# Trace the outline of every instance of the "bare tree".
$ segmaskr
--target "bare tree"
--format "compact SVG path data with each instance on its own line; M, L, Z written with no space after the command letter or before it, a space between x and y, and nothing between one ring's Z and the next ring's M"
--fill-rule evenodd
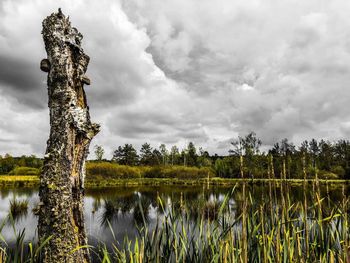
M85 75L90 57L86 55L81 47L82 34L75 28L71 26L69 18L65 17L59 8L58 13L54 13L44 19L42 32L48 59L43 59L40 66L43 71L48 72L47 78L50 115L50 134L47 146L42 173L40 177L40 187L39 191L40 203L38 228L39 238L41 242L50 237L48 244L43 249L43 262L90 262L87 246L87 241L84 224L83 207L85 167L85 161L88 154L90 142L99 130L99 125L91 123L85 92L83 88L83 84L90 84L90 80Z

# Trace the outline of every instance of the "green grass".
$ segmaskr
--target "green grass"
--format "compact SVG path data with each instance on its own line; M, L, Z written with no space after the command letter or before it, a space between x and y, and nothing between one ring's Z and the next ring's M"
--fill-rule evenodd
M35 187L39 186L39 177L37 176L16 175L10 175L12 176L6 175L0 175L0 188L8 188L27 187Z
M40 175L40 169L31 167L17 167L8 173L10 175Z
M88 189L121 186L142 186L140 185L149 186L174 185L208 185L229 186L233 186L237 183L247 182L248 183L261 183L265 184L270 182L272 183L279 184L283 182L287 182L293 185L302 185L305 181L302 179L250 179L228 178L210 177L209 179L204 177L196 179L188 178L190 179L178 178L132 178L134 179L127 178L123 179L119 178L107 178L103 176L95 176L88 178L85 182L85 187ZM39 176L32 176L18 175L14 176L4 175L0 175L0 188L29 187L39 187ZM321 179L318 181L322 184L327 183L331 185L334 184L350 184L350 180L329 180ZM315 180L309 179L305 183L312 184Z

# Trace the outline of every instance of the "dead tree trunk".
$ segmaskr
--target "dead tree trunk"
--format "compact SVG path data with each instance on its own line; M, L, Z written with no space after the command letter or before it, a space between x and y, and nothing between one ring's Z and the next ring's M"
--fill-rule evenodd
M85 231L83 210L85 163L91 139L99 132L99 125L91 123L83 84L90 84L89 79L84 75L87 69L89 58L80 46L82 35L70 23L69 18L65 17L59 8L58 13L53 13L44 20L42 32L48 59L41 60L40 68L49 74L47 79L50 115L50 135L44 160L44 166L41 174L39 194L40 198L39 220L38 227L39 238L40 242L51 236L49 243L44 248L43 254L44 262L90 262L88 250L84 248L77 249L88 244Z

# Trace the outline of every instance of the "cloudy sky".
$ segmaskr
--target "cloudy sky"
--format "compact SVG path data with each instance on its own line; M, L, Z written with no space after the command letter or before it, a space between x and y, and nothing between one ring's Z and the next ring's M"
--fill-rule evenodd
M0 0L0 154L9 153L13 155L32 154L42 156L49 133L47 99L46 75L39 70L39 61L46 56L41 35L41 21L61 6L64 13L70 16L73 26L77 27L84 35L82 47L91 58L88 71L93 85L86 87L92 121L102 124L102 130L91 145L102 144L108 156L119 144L132 143L138 148L145 140L155 146L164 143L169 146L176 144L181 148L191 141L213 153L226 154L232 139L254 130L266 146L286 137L297 144L305 139L322 138L333 140L341 138L349 139L350 127L350 1L344 0L250 0L200 0L137 0L113 1L109 0L89 1Z

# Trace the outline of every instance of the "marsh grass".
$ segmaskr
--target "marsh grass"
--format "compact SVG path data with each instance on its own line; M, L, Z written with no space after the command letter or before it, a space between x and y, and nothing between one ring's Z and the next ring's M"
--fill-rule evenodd
M294 203L290 201L290 188L287 183L281 187L279 193L265 193L263 203L254 201L248 187L243 191L242 198L239 204L239 213L233 214L229 203L230 195L226 196L218 209L215 219L199 214L196 221L191 221L186 210L186 204L182 212L175 212L174 207L166 208L159 198L163 211L164 217L159 221L155 229L150 231L146 223L140 228L139 237L135 240L126 239L122 245L113 244L111 251L104 246L98 252L101 261L108 262L345 262L349 262L349 238L348 215L349 201L343 188L343 200L338 203L333 203L328 196L321 197L318 182L314 181L315 192L309 194L305 184L304 195L313 194L312 202L308 204L306 200Z
M214 177L214 171L207 167L197 168L199 167L189 167L176 165L172 166L168 165L169 166L158 165L160 166L134 166L120 165L116 163L102 162L87 162L86 167L87 175L87 179L97 179L101 180L120 179L128 179L151 178L166 178L189 179L197 179L201 178Z
M37 168L29 167L25 167L21 166L23 167L16 167L7 174L10 175L25 175L30 176L39 175L41 171L41 169Z
M21 187L33 188L39 185L39 177L37 176L33 176L15 175L0 175L0 188L3 189L11 189Z
M28 200L19 200L15 198L14 199L10 201L10 210L9 212L13 220L16 221L24 217L28 214Z
M17 230L15 225L15 221L11 213L10 213L0 226L0 263L29 263L42 262L41 253L43 247L47 244L51 237L49 237L40 244L35 240L28 242L25 241L25 229L21 230ZM1 233L3 229L6 224L10 224L12 228L13 232L13 239L9 241L5 240Z
M345 187L342 188L341 201L333 202L327 189L325 196L321 194L319 182L312 182L312 193L305 179L303 187L303 200L297 201L292 201L291 187L286 180L278 185L276 181L270 180L268 192L263 192L261 197L262 203L253 199L252 188L248 187L245 182L238 184L219 202L209 202L205 204L203 212L197 214L195 219L190 214L194 207L186 204L186 200L181 199L179 204L167 203L158 196L159 214L155 228L150 228L143 206L148 204L139 199L138 222L139 235L134 239L130 239L126 235L123 242L119 242L115 239L109 244L100 243L89 251L97 262L224 262L326 262L350 262L349 253L350 236L349 223L349 200ZM15 229L16 237L15 246L10 246L2 239L0 251L0 262L38 262L30 260L40 260L40 246L24 242L24 231L17 233ZM238 201L233 204L230 200L234 193L239 195ZM106 225L112 228L107 219Z

